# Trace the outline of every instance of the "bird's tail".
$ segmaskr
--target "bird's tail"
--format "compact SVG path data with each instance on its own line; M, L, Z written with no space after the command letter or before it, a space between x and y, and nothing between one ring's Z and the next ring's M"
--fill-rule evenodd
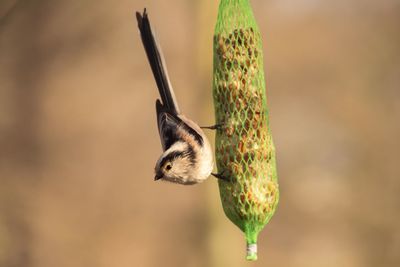
M142 14L136 12L137 19L142 41L150 64L154 77L156 81L163 105L172 113L179 114L179 108L171 85L165 63L160 46L157 43L154 36L146 10L145 8Z

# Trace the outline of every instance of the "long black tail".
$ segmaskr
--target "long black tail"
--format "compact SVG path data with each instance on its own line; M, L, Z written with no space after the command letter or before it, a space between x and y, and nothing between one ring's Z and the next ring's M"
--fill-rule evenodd
M148 16L145 8L142 16L138 11L136 14L137 19L142 41L158 88L162 101L163 105L172 113L179 114L179 110L172 87L170 83L169 78L162 53L161 49L158 45L153 34Z

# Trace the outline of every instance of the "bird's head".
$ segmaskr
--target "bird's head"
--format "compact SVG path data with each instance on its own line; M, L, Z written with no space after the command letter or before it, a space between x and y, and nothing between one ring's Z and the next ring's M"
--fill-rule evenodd
M156 164L155 171L155 180L163 180L175 183L184 184L192 184L190 178L196 176L193 172L197 169L193 167L195 162L194 153L193 149L186 143L182 142L177 142L174 144L162 154Z

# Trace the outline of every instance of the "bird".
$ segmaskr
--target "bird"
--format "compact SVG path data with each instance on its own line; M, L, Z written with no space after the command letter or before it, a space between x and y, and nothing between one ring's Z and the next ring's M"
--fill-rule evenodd
M185 185L191 185L204 182L211 174L218 178L223 179L222 175L212 173L214 164L213 155L210 143L201 128L216 129L219 125L208 127L201 127L181 113L171 84L162 52L161 47L156 40L146 9L144 9L143 14L136 12L136 17L141 38L161 99L156 99L156 108L157 124L163 152L156 163L154 181L163 180L169 182Z

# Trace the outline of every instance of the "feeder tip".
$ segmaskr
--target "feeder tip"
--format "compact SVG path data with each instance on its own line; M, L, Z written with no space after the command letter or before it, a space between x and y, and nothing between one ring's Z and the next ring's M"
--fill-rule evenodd
M257 259L257 245L256 243L254 244L247 244L247 253L246 260L251 261L256 261Z

